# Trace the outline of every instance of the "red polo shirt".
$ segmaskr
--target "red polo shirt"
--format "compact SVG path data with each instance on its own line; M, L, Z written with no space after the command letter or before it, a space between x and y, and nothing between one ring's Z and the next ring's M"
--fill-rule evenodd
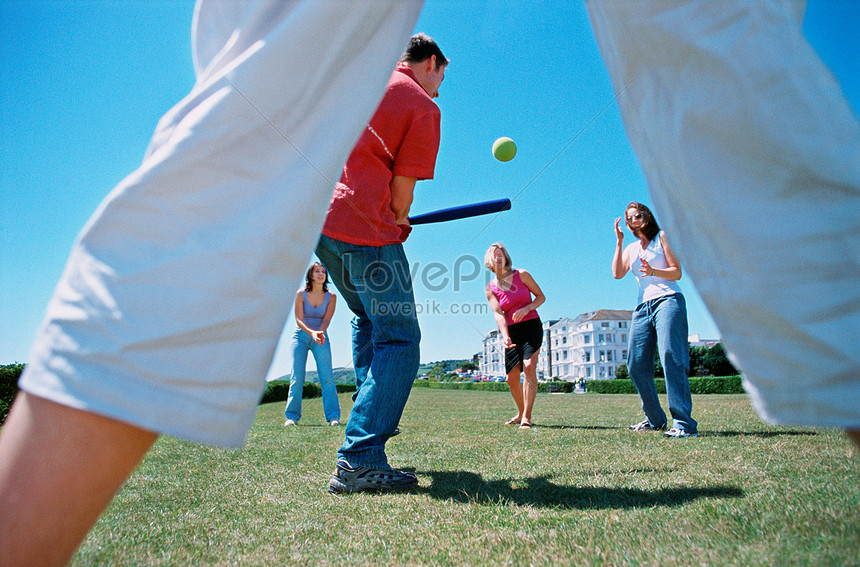
M322 232L331 238L359 245L378 246L405 241L392 210L390 183L394 175L427 179L433 178L440 137L440 110L418 82L412 70L400 64L392 74L382 100L346 162L341 178L336 187Z

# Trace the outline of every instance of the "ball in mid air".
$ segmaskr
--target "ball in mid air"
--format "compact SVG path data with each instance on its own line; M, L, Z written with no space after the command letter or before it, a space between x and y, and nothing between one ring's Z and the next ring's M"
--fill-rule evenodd
M492 152L494 157L500 161L506 162L511 160L516 156L517 148L513 140L507 137L500 137L493 143Z

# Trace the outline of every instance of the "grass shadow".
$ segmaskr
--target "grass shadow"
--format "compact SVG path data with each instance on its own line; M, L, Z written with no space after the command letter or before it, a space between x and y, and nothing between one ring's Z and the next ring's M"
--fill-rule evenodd
M815 431L730 431L712 431L700 432L701 436L726 437L734 437L743 436L767 438L786 436L814 436L819 434Z
M809 430L788 430L766 431L743 431L729 430L723 431L701 430L699 432L700 436L719 437L736 437L743 436L767 438L786 436L814 436L819 434L819 431ZM629 428L622 426L605 426L585 425L563 424L549 424L533 423L531 428L536 429L571 430L594 430L617 431L625 431ZM655 433L653 432L632 432L638 435Z
M416 491L441 500L451 500L464 503L499 504L508 503L548 508L581 509L623 509L679 506L700 498L737 498L745 496L739 487L727 486L666 488L657 490L644 490L632 488L585 487L559 485L552 482L547 475L524 479L504 479L489 481L483 479L480 474L464 471L421 471L417 473L432 478L430 487L421 487Z
M584 425L554 424L549 424L533 423L531 428L538 429L578 430L623 430L627 428L618 426L606 426Z

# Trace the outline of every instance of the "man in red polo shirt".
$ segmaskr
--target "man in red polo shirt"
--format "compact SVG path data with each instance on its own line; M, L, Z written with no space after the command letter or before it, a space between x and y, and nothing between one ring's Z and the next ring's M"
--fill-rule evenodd
M419 367L419 345L420 337L409 267L402 246L410 231L408 216L416 180L433 178L440 137L440 110L431 99L437 96L448 62L434 41L422 33L412 37L389 81L385 95L349 157L335 190L316 253L355 316L353 320L353 361L358 386L335 471L328 488L334 493L402 489L417 486L415 474L391 469L383 448L397 426Z

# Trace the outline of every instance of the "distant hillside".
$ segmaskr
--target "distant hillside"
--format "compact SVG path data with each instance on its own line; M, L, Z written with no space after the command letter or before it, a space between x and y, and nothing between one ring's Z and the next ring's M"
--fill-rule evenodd
M418 374L419 376L428 373L436 367L441 365L443 372L447 373L455 371L459 366L469 361L465 359L452 359L448 360L443 360L434 362L422 363L419 367Z
M355 375L352 369L353 368L339 367L333 369L336 384L355 384ZM318 373L315 371L307 371L305 378L306 382L319 383ZM290 374L286 374L276 379L278 380L289 381L291 376Z
M442 366L444 372L452 372L458 368L458 366L467 361L463 359L452 359L432 362L422 363L419 367L417 374L419 376L426 374L438 366ZM338 384L355 384L355 375L352 368L342 367L334 368L335 382ZM318 373L315 371L306 371L306 382L319 383ZM276 380L290 381L290 374L286 374Z

